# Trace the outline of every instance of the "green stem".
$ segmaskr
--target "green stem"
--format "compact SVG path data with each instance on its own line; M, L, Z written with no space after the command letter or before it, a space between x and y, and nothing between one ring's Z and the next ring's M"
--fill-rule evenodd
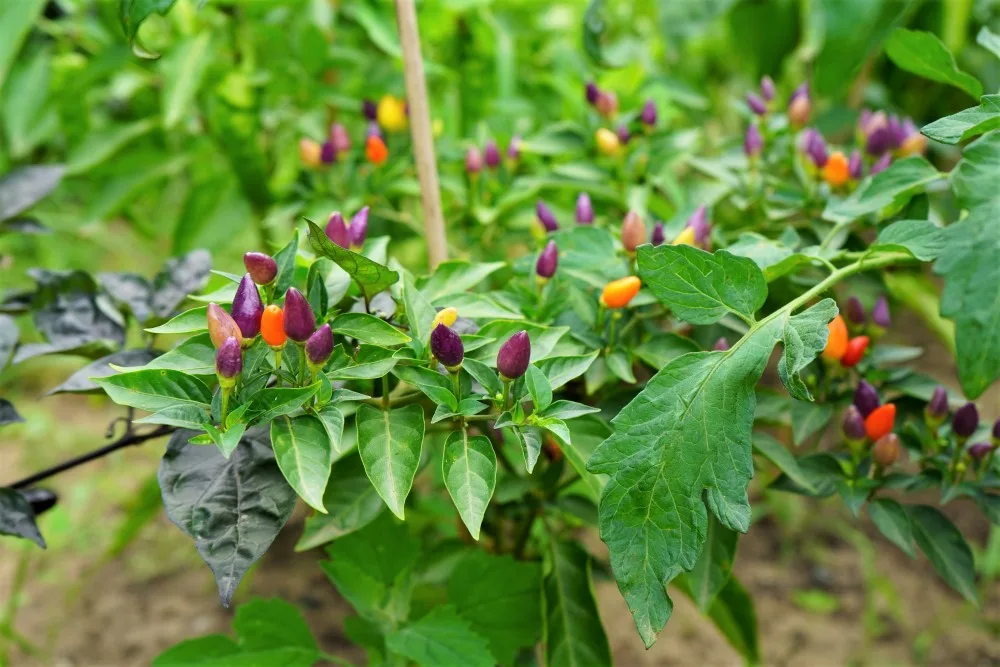
M503 393L501 406L501 410L505 412L508 408L508 405L510 397L510 392L512 381L504 379L503 382Z
M298 349L299 353L299 362L298 381L300 386L304 386L306 374L306 354L304 345L299 345Z
M230 395L232 391L232 387L222 387L221 390L220 426L221 430L225 431L225 425L228 412L228 407Z
M611 315L610 322L609 335L607 349L609 353L614 346L617 322L620 318L620 314L616 311Z
M453 371L449 369L449 374L451 375L453 391L456 399L459 403L462 399L460 376L460 368Z
M274 349L274 359L275 367L276 383L276 387L281 387L281 378L280 374L282 357L282 349Z

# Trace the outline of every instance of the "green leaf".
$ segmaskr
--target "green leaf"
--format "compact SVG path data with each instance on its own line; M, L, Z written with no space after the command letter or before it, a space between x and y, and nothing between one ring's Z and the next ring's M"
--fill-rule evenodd
M887 55L898 67L927 79L951 85L965 91L974 98L978 99L982 94L982 86L976 78L958 69L953 56L942 42L932 32L916 31L898 28L889 37L885 46Z
M136 423L166 425L198 431L203 430L204 426L211 422L207 409L183 404L170 406L137 420Z
M827 425L833 416L833 406L828 403L821 404L803 401L794 401L791 405L791 422L794 444L800 445Z
M442 298L452 294L459 294L477 286L492 274L506 266L505 262L481 263L471 263L461 260L450 260L441 263L430 277L420 282L420 288L422 292L430 302L434 303Z
M823 213L823 218L840 223L850 222L868 214L876 213L890 207L900 207L916 194L923 191L927 185L941 178L941 174L925 159L919 156L912 156L893 162L888 168L866 180L849 196L841 200L831 199Z
M559 389L569 382L583 375L593 363L600 353L599 349L588 354L579 356L562 356L550 357L540 360L536 365L548 379L550 385L553 390Z
M385 506L366 474L359 455L350 455L334 463L323 498L325 514L318 514L307 518L302 536L295 548L297 552L321 546L365 527L377 518L383 511Z
M708 616L731 645L735 649L752 665L760 663L757 623L753 599L734 576L730 576L725 586L717 596L708 611Z
M749 232L741 235L736 243L729 246L727 250L735 255L752 259L763 272L767 282L771 282L787 274L801 266L811 264L814 260L808 255L797 252L778 241L770 239L758 234Z
M502 385L498 377L497 373L485 364L474 359L467 358L463 362L462 368L478 382L492 397L502 392Z
M275 418L271 423L270 432L272 445L277 463L286 479L304 501L319 512L325 512L324 497L332 463L331 441L328 433L320 419L311 415L304 415L293 418L284 415Z
M298 409L316 394L321 386L322 382L316 382L306 387L274 388L266 388L254 394L251 398L251 410L254 414L254 423L265 424L280 416L289 414Z
M451 605L436 607L419 620L387 634L386 643L390 650L411 660L422 667L445 667L456 665L475 667L493 667L496 661L490 652L488 642L470 628L470 624L458 615Z
M551 386L545 374L534 365L529 365L525 378L525 384L532 398L536 412L540 412L546 409L552 402L553 395Z
M409 534L404 524L383 513L378 519L361 529L334 541L327 549L330 560L321 562L321 567L340 593L358 612L363 618L376 622L384 627L386 623L397 626L408 617L411 586L410 575L420 556L420 542Z
M906 511L910 518L916 543L929 559L940 576L966 599L978 607L980 603L975 583L975 569L972 553L961 533L947 517L936 508L924 505L911 505L906 507Z
M241 659L239 646L231 639L223 635L210 635L184 641L171 647L152 660L152 667L192 667L196 665L214 665L236 664L237 660Z
M610 475L600 500L600 535L609 547L613 572L646 646L651 645L671 614L672 605L665 586L682 571L691 571L700 555L707 530L707 506L725 527L745 533L749 526L750 512L746 489L752 474L751 433L756 399L754 390L775 345L782 336L788 309L783 309L752 325L748 333L727 351L691 353L676 358L648 382L645 389L613 419L614 433L597 448L587 465L592 472ZM762 302L766 295L760 270L749 260L742 259L757 277L748 280L742 292L735 287L726 290L723 312L737 303L750 304ZM672 284L670 279L647 269L646 283ZM670 306L674 294L663 292Z
M168 369L186 372L192 375L214 375L216 350L207 332L187 339L183 341L173 349L154 359L145 365L143 369Z
M156 119L148 118L125 125L115 125L105 129L92 131L70 153L67 159L66 174L71 175L83 174L97 166L103 163L132 141L152 131L157 125Z
M559 400L550 404L545 410L540 413L540 417L564 420L572 419L584 415L601 412L598 408L575 402L566 400Z
M203 32L198 35L182 41L175 45L170 55L161 62L161 102L164 130L172 130L196 106L194 102L207 68L212 58L210 32Z
M381 497L396 516L403 520L405 500L411 488L420 460L424 431L424 414L420 405L411 405L388 411L383 411L366 404L360 404L356 414L359 452L367 474Z
M261 599L257 598L241 605L236 611L233 621L233 628L239 638L239 642L243 651L266 650L281 648L299 648L316 654L319 649L304 618L298 609L290 603L280 599Z
M685 353L702 351L696 342L689 338L672 333L665 333L656 335L633 349L635 355L654 369L661 368Z
M870 248L877 250L902 251L910 253L914 258L923 261L931 261L937 258L945 248L946 231L928 220L901 220L891 224L880 232L876 241Z
M385 13L380 12L374 7L364 4L351 4L344 7L344 14L359 24L363 29L372 43L387 55L393 58L401 58L402 52L397 35L390 20L386 18Z
M689 586L691 598L703 612L707 612L717 596L725 586L731 575L738 542L738 533L724 526L713 517L709 517L708 528L703 549L694 567L686 576Z
M156 412L178 404L185 404L206 409L212 403L212 393L208 386L198 378L179 371L164 369L134 371L104 378L93 378L94 382L105 390L110 398L118 404L152 412Z
M473 631L487 638L494 661L504 664L513 664L518 650L535 646L541 627L541 568L539 563L516 561L508 556L498 556L476 551L467 555L456 565L448 584L448 600L455 608L460 616L471 623Z
M729 312L746 321L752 321L754 313L762 306L768 292L763 274L752 260L734 255L722 249L712 254L687 245L670 246L641 245L638 250L638 265L643 284L649 287L658 300L669 306L679 318L693 324L713 324Z
M541 429L533 426L517 426L512 429L515 436L520 446L525 461L527 473L531 474L536 464L541 451L542 441L542 434Z
M996 260L1000 253L1000 226L996 222L1000 217L1000 199L994 202L973 208L967 217L947 228L945 247L934 267L934 272L943 277L945 284L941 299L941 315L955 322L956 359L959 378L965 395L972 400L979 397L1000 375L1000 264ZM1000 148L1000 133L996 142Z
M330 323L333 331L355 339L361 342L387 347L402 345L410 341L410 337L384 320L365 313L345 313L334 318Z
M9 535L30 540L42 548L46 549L46 544L36 525L35 515L30 503L21 493L14 489L0 488L0 535Z
M298 250L299 240L298 229L295 229L290 242L277 252L274 256L275 261L278 267L278 272L275 279L275 295L281 295L285 294L288 288L294 285L296 261Z
M368 300L377 294L387 289L399 280L399 274L382 265L371 260L364 256L342 248L331 242L323 230L312 221L307 220L309 228L309 238L315 252L332 260L348 273L359 286Z
M548 327L528 322L515 320L495 320L482 327L478 333L481 337L493 339L491 343L477 349L470 356L485 363L491 367L495 367L497 354L504 343L514 334L522 330L527 331L531 344L531 362L536 363L550 355L564 335L569 331L569 327Z
M920 132L932 139L947 144L956 144L1000 127L1000 94L982 96L979 106L969 108L955 114L942 118L923 127Z
M445 406L452 412L458 412L458 402L455 396L450 378L440 373L426 368L415 366L400 366L392 370L394 374L401 380L416 387L438 405Z
M266 551L295 508L296 494L283 477L277 465L265 429L251 429L227 461L216 448L188 444L193 431L176 431L171 438L159 469L158 479L168 517L194 541L201 556L214 572L222 605L228 606L237 586L245 573Z
M781 339L783 351L778 363L778 371L780 379L792 396L801 401L813 401L811 393L798 374L822 352L826 345L828 334L828 324L836 317L838 310L836 303L828 297L802 313L793 316L785 315Z
M207 315L207 306L202 306L184 312L176 316L167 322L156 327L146 329L147 333L160 334L171 334L192 333L204 331L208 330Z
M995 204L1000 202L1000 194L996 187L996 175L1000 169L1000 131L994 131L980 138L965 148L963 158L951 173L952 188L956 197L966 206L971 208L977 205Z
M628 355L623 349L619 347L606 356L605 359L608 369L617 377L624 382L631 384L636 383L636 379L632 371L632 364Z
M388 358L380 359L348 366L329 371L328 375L331 380L355 380L374 379L381 378L394 369L399 360L395 358L390 357Z
M913 544L913 530L910 518L903 506L895 500L888 498L874 498L868 504L868 513L872 521L885 537L911 557L915 557L915 552Z
M811 480L799 466L796 459L783 444L766 433L754 431L752 438L753 449L770 461L791 480L808 492L816 493L816 489L813 485Z
M544 582L545 622L545 664L549 667L567 667L612 665L610 646L597 607L591 575L590 556L577 543L552 539L551 544L551 559L552 567Z
M46 0L19 0L15 2L6 2L0 3L0 90L2 90L7 76L14 62L23 41L42 12L46 4ZM0 219L8 216L0 215Z
M442 475L446 487L463 521L473 538L478 540L482 521L496 486L497 462L493 447L489 439L484 436L470 436L465 428L451 434L446 441L442 457Z
M331 402L323 406L316 414L326 431L329 438L333 462L338 461L349 451L350 447L343 437L344 417L342 412L337 405L338 401L332 399ZM359 399L353 400L365 400L365 396L361 395Z
M118 9L119 19L126 37L131 45L135 55L144 58L158 58L158 54L146 50L138 38L138 31L140 26L151 14L156 13L165 16L176 0L120 0Z
M988 50L996 57L1000 59L1000 36L992 32L988 27L983 26L977 35L976 41L979 45Z
M428 341L436 312L429 299L416 288L413 277L408 274L404 274L402 296L408 324L415 339L424 342Z

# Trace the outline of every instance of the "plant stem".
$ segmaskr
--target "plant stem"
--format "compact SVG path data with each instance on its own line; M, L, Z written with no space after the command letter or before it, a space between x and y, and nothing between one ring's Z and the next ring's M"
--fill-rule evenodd
M453 371L449 369L449 374L452 380L453 392L455 396L456 400L460 402L462 400L461 389L460 375L460 371L458 370Z
M282 349L274 349L275 370L276 382L276 386L279 387L281 386L281 378L279 373L281 368L282 354Z
M298 381L300 386L304 385L306 373L306 354L304 345L299 345L298 351L299 353L299 362Z
M228 411L229 399L233 389L233 387L221 387L220 427L222 431L225 431L225 424Z
M502 398L501 411L505 411L508 409L508 405L510 397L510 392L512 381L504 379L503 382L503 393Z
M389 384L388 375L384 375L381 379L381 386L382 390L381 403L383 411L387 411L390 407Z

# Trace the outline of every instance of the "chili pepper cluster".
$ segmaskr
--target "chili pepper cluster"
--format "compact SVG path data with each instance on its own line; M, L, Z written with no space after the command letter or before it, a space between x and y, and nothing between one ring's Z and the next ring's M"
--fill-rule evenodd
M388 160L389 152L383 133L399 133L405 131L408 125L408 110L405 101L390 95L385 95L376 103L371 100L364 100L362 104L362 112L367 121L364 142L364 154L367 161L377 166L381 166ZM352 147L352 142L346 127L341 123L332 123L328 134L322 142L309 138L302 138L299 142L299 153L301 162L308 168L316 169L332 165L345 159Z

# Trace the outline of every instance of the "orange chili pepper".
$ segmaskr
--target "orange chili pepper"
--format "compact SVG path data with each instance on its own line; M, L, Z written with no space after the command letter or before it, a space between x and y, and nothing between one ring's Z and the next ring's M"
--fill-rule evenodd
M382 138L375 135L367 137L365 150L367 159L374 164L379 166L385 163L388 158L388 150Z
M869 344L869 336L858 336L849 340L844 353L841 358L841 364L845 367L849 368L854 366L862 359Z
M828 159L822 170L822 174L825 181L833 187L839 187L845 184L849 178L849 162L846 156L840 151L835 151L829 155Z
M825 349L822 353L823 358L832 361L839 361L847 349L848 341L848 333L846 325L842 317L838 314L828 325L828 337Z
M267 344L273 348L280 349L285 345L287 338L283 325L283 312L281 308L275 304L271 304L264 309L261 319L261 333L262 337Z
M873 410L865 420L865 430L869 439L875 441L892 432L894 425L896 413L896 406L891 403L887 403Z
M606 285L600 298L601 302L607 307L613 309L621 308L627 306L631 300L635 297L639 290L641 285L640 279L635 276L631 276L620 279L611 282Z
M321 147L319 143L311 139L304 138L299 141L299 153L301 162L306 166L312 168L317 168L321 166Z

